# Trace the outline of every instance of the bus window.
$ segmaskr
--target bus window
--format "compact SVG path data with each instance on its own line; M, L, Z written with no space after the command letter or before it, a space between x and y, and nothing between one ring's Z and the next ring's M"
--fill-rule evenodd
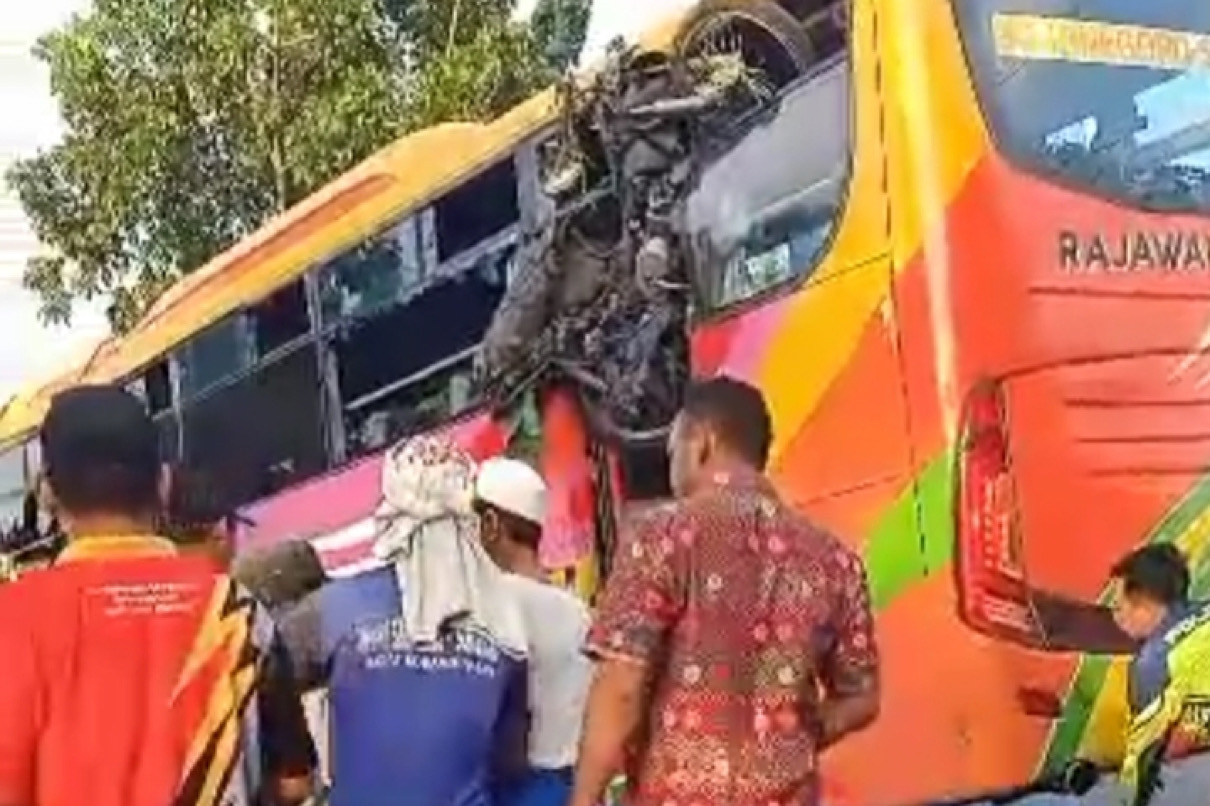
M752 223L744 238L733 247L729 258L725 260L719 281L717 305L724 306L755 297L769 289L781 286L810 270L828 240L838 209L835 205L813 204L804 192L787 199L775 208L762 211Z
M26 486L24 452L24 446L19 445L0 453L0 530L7 530L20 522Z
M1210 211L1210 4L1185 0L954 0L977 90L998 145L1008 157L1038 172L1147 209L1177 211Z
M327 325L347 318L372 315L399 301L405 288L417 287L423 279L421 254L416 219L409 217L361 245L343 253L321 267L317 273L321 322Z
M154 363L127 383L126 389L140 398L146 406L157 428L161 460L171 462L179 458L180 441L179 422L174 409L175 399L171 377L171 368L168 361L161 360Z
M491 237L517 224L520 218L518 194L518 179L514 160L510 157L449 192L433 205L433 212L438 262L443 263L476 246Z
M447 277L437 278L406 302L376 317L351 323L333 338L349 450L354 456L376 451L405 435L436 426L476 404L470 393L471 364L476 349L504 292L513 251L511 236L475 254L467 255L441 271Z
M301 279L280 289L248 311L255 348L256 359L259 360L309 334L311 329L305 290Z
M149 413L153 415L172 408L175 402L169 361L163 359L153 363L145 370L133 378L126 386L127 390L139 397L147 406Z
M230 494L241 504L267 495L322 472L328 466L321 408L319 366L313 341L272 358L245 375L188 403L181 414L185 465L203 469L230 485Z
M719 310L807 277L822 255L841 210L848 169L850 144L849 79L847 59L838 56L786 91L778 108L760 113L746 133L707 166L687 205L687 223L694 242L696 278L705 309Z
M193 398L213 386L248 369L253 361L253 344L248 336L245 315L241 312L236 312L205 329L183 345L177 352L182 397L187 400Z
M348 410L346 425L351 442L357 453L366 453L384 449L403 436L420 432L436 426L465 411L475 402L471 394L473 348L423 371L383 397L355 402Z

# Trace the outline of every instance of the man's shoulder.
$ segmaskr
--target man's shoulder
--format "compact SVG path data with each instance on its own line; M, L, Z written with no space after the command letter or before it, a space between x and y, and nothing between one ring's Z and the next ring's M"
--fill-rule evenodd
M53 599L60 600L65 596L69 597L84 587L89 577L83 564L63 563L25 571L18 579L0 585L0 612L8 612L24 608L39 608Z
M341 613L351 609L355 610L383 608L396 609L404 594L405 580L401 580L396 568L389 566L375 566L352 574L335 576L303 598L313 601L327 613Z
M551 612L555 612L588 616L588 609L585 603L573 593L556 585L529 578L518 574L506 573L503 577L514 593L522 602L531 604L539 608L549 608Z
M686 530L699 530L708 525L723 526L730 520L743 517L745 508L737 506L734 493L719 487L711 487L687 496L640 505L628 518L629 531L635 535L653 538L671 535L678 535Z
M1161 680L1166 680L1168 675L1170 655L1172 645L1167 639L1166 630L1146 638L1132 657L1130 663L1130 670L1137 683L1151 684Z
M45 595L45 586L44 569L25 574L16 580L0 583L0 620L9 621L30 609L33 603Z
M689 502L684 500L672 499L649 503L636 504L626 518L627 524L634 533L647 533L664 530L668 525L684 519L689 509Z

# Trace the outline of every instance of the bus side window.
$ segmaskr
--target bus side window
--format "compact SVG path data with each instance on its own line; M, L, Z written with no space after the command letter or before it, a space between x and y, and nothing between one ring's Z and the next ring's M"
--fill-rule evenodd
M511 157L498 163L467 182L451 190L433 205L433 215L438 263L444 263L473 248L495 235L517 224L520 219L518 177L515 161Z
M175 353L180 373L180 387L182 399L187 400L205 393L210 388L246 371L253 362L252 343L248 336L247 325L243 311L236 311L201 331L183 344Z
M344 450L349 459L380 450L401 437L439 425L477 404L470 391L473 355L503 294L516 241L519 211L516 163L510 157L472 177L423 210L320 268L321 326L335 364ZM323 300L333 272L360 279L363 288L372 285L382 290L371 305L336 305Z
M311 325L304 283L300 279L282 288L248 310L251 334L256 360L262 360L279 350L283 350L311 333Z
M163 462L175 462L180 456L180 440L179 421L176 410L176 396L173 385L171 360L161 357L126 383L126 389L140 398L145 404L156 426L159 437L160 457Z
M321 322L326 326L350 318L374 316L398 302L407 289L416 288L424 280L422 255L420 247L418 220L410 215L377 235L329 260L316 271Z
M851 134L849 62L840 55L821 65L815 72L785 90L776 109L760 114L741 138L708 165L688 202L687 219L694 246L696 275L700 298L706 310L721 310L807 279L822 257L842 210L848 175Z
M22 506L26 489L25 458L25 444L20 444L0 453L0 532L4 532L19 524L22 513Z
M234 503L244 504L320 473L330 465L323 425L321 383L316 343L312 336L304 283L300 280L287 284L255 305L235 312L184 344L176 353L181 398L179 452L168 448L177 428L174 409L153 411L167 458L178 458L186 465L223 480ZM149 393L153 385L149 374L143 381Z
M187 403L182 412L184 462L188 467L199 468L228 485L227 493L241 505L321 473L329 465L323 429L319 368L315 341L306 341L289 350L280 350L245 374Z

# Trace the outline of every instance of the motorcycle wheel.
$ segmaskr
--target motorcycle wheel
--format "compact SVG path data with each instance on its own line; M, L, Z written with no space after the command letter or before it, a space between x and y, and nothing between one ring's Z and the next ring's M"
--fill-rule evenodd
M760 72L774 90L782 88L809 70L818 61L818 54L803 25L791 14L772 0L704 0L691 14L674 39L673 50L680 58L687 59L714 54L739 52L747 66Z

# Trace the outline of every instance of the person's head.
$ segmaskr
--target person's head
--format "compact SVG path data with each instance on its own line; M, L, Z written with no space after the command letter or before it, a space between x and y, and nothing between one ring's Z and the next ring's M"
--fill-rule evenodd
M527 463L517 459L498 457L484 461L480 466L476 477L474 502L476 511L480 518L480 536L485 548L494 561L506 569L512 570L520 559L533 560L537 555L547 503L547 487L539 473Z
M235 549L234 543L240 520L213 476L205 471L184 467L176 467L171 473L163 523L165 534L183 548L208 554L225 567L229 564Z
M382 467L380 503L375 513L376 528L375 551L380 558L395 558L408 555L415 544L431 540L460 539L477 542L478 522L472 506L476 465L469 453L447 437L440 435L418 435L404 440L387 451Z
M674 494L685 495L698 488L708 472L720 463L739 464L761 472L765 468L772 439L772 421L761 391L746 383L726 376L693 382L686 391L681 409L675 420L669 437L670 481Z
M258 547L239 554L233 562L231 576L247 588L260 603L272 609L289 607L324 585L329 580L319 554L310 542L300 539L282 541L270 546Z
M1174 545L1164 543L1147 545L1126 555L1113 566L1111 576L1118 584L1118 593L1113 616L1121 629L1133 638L1144 639L1152 635L1173 609L1187 602L1190 574L1186 560Z
M107 533L152 531L167 483L160 464L157 431L140 399L116 385L79 386L54 395L40 431L47 505L58 517L70 537Z

